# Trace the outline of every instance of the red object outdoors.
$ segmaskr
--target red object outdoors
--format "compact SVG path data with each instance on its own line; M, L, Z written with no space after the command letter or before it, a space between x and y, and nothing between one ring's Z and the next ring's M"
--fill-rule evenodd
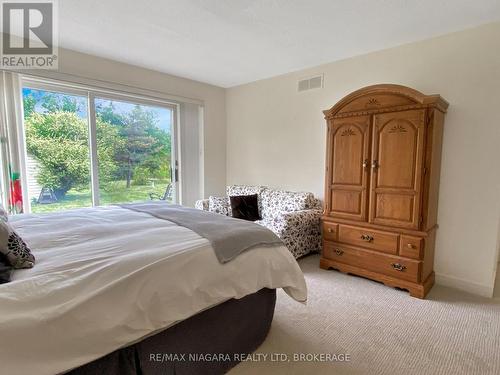
M21 182L19 178L15 179L10 182L10 202L11 210L17 213L22 213L23 211L23 206L22 191Z

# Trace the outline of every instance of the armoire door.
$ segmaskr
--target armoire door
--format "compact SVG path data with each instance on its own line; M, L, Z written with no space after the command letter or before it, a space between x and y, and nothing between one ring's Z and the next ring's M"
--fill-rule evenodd
M370 196L370 222L377 224L416 229L419 228L422 184L425 125L425 110L411 110L398 112L377 114L373 118L371 187Z
M330 142L331 155L329 178L330 205L328 214L335 217L366 221L367 217L367 194L369 163L369 142L370 116L360 116L343 119L334 119L330 131Z

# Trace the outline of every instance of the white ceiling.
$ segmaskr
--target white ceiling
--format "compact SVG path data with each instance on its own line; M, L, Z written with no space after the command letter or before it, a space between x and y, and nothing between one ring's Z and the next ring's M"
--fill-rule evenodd
M500 19L500 0L492 0L143 0L59 0L60 46L78 51L108 58L224 87L229 87L361 54L431 37L471 27Z

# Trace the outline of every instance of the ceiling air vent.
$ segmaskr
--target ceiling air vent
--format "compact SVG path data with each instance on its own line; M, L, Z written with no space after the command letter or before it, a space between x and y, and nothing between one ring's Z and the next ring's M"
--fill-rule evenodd
M323 87L323 75L317 75L319 76L309 77L311 78L302 79L298 81L298 92L300 92L309 90L314 89L318 89Z

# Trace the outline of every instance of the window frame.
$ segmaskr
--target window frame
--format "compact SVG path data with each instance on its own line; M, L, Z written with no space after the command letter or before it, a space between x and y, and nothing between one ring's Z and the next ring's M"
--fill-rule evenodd
M179 173L180 147L181 142L180 138L179 103L155 97L110 89L105 89L94 86L71 83L63 81L41 78L21 74L21 91L25 88L85 97L87 101L87 116L89 140L90 174L91 180L90 184L92 207L100 206L100 199L97 148L95 99L114 100L134 104L158 107L170 110L172 114L171 143L171 164L172 168L171 179L173 195L172 202L182 204L182 198L181 194L182 184ZM20 157L22 161L21 175L22 181L27 181L27 168L26 164L27 156L26 143L24 140L19 146ZM26 200L27 213L31 213L31 202L28 196L27 188L23 183L22 193ZM23 107L22 128L23 140L25 134L24 111Z

